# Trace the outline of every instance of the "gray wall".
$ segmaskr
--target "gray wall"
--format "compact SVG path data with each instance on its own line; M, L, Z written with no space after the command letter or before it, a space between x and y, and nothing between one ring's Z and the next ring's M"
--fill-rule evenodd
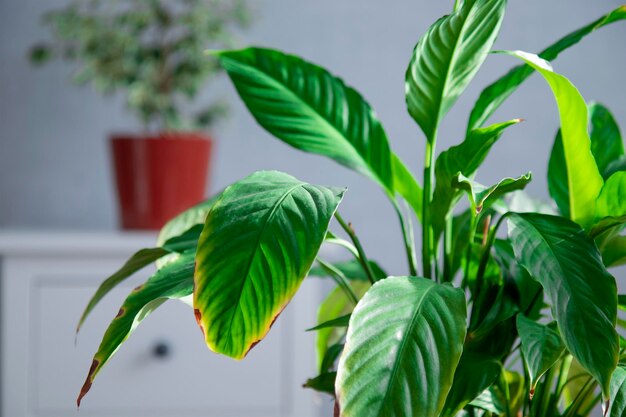
M59 62L39 70L29 67L24 54L30 44L46 36L37 19L44 10L65 3L61 0L0 0L0 228L111 229L116 227L116 212L105 136L111 131L138 129L134 120L126 114L120 97L103 99L89 88L77 89L68 84L69 67ZM244 41L291 51L326 67L360 90L376 108L397 151L416 169L421 169L423 136L404 110L404 73L413 45L428 25L451 8L452 1L416 0L377 1L369 0L267 0L255 2L259 21ZM233 88L224 79L213 92L232 98L234 113L214 134L219 141L212 178L213 191L258 169L279 169L311 182L350 187L341 211L354 224L372 257L383 259L393 273L405 272L397 223L381 192L366 180L321 158L297 152L271 138L258 127L235 97ZM488 184L504 176L516 176L531 169L535 176L529 191L537 197L547 197L545 176L549 149L558 123L557 112L547 87L535 76L492 119L497 122L520 116L528 121L510 130L488 159L477 179ZM589 37L573 51L565 53L555 64L556 69L569 77L587 99L599 100L611 108L619 121L626 125L626 91L624 87L626 23L617 23ZM583 0L511 0L504 26L495 48L537 51L560 36L588 22L620 4L618 0L589 1ZM440 149L461 140L469 110L482 87L515 63L510 57L492 56L462 99L444 121Z

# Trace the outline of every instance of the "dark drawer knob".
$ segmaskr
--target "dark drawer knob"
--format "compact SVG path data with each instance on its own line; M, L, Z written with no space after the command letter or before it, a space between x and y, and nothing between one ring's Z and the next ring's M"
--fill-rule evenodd
M165 359L171 356L172 352L172 350L170 346L167 342L157 342L154 346L152 350L152 354L155 358L160 359Z

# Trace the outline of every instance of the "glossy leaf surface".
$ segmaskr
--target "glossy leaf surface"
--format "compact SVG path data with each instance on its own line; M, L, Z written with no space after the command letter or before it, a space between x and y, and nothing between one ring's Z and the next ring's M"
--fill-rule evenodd
M77 399L78 405L89 390L95 377L106 363L144 318L169 298L180 298L190 295L193 290L193 278L195 253L191 251L185 253L159 270L142 285L134 289L124 302L116 316L110 324L95 355L86 380Z
M463 291L422 278L408 277L390 277L375 284L360 301L352 315L344 351L339 361L336 389L341 416L348 417L396 416L429 417L438 416L444 405L445 399L452 384L454 373L462 352L466 329L466 305Z
M563 146L567 167L569 198L570 218L583 226L587 226L594 219L596 199L603 185L603 180L591 151L591 143L587 128L588 113L586 103L574 85L565 77L554 72L550 64L535 55L520 51L507 53L524 61L540 73L551 88L559 110Z
M521 65L512 69L505 75L483 90L471 113L468 125L468 132L485 124L489 118L495 111L528 77L534 73L534 68L528 65ZM560 39L542 51L539 55L543 59L551 61L557 58L563 51L576 44L586 36L598 29L611 23L621 20L626 19L626 5L623 5L604 16L589 24L571 33Z
M322 68L293 55L286 54L275 50L259 48L249 48L241 50L217 52L218 56L243 101L259 124L279 139L300 150L328 157L375 180L393 195L395 189L391 153L385 131L370 106L357 91L345 85L343 81Z
M556 364L565 348L558 333L549 327L519 314L517 317L517 328L521 342L521 350L523 359L530 378L530 396L534 395L535 387L538 381L546 371Z
M429 141L433 142L440 122L462 93L473 78L486 58L497 36L504 14L506 0L477 0L466 1L449 16L444 16L431 26L416 45L406 74L405 91L408 112L419 125Z
M458 200L461 193L452 187L452 182L457 173L461 173L470 179L485 159L494 144L498 141L505 129L520 122L520 118L509 121L474 130L468 134L463 142L442 152L437 159L435 169L436 184L433 196L432 207L432 221L435 239L436 241L444 228L446 218Z
M198 245L195 276L194 305L197 320L203 331L207 345L211 350L241 360L252 347L266 335L273 322L294 295L311 266L326 234L329 223L343 195L344 189L322 187L301 182L286 174L273 171L260 171L228 187L210 211Z
M570 353L591 373L601 386L605 397L608 397L610 377L617 364L619 344L615 326L617 315L617 292L615 280L605 269L598 250L594 243L577 224L561 217L527 213L529 214L511 214L508 218L509 236L517 259L543 287L551 304L552 313L557 322L561 336Z
M610 407L605 415L609 417L623 417L626 413L626 370L623 366L619 366L614 373L611 380L610 393L611 391L610 400Z

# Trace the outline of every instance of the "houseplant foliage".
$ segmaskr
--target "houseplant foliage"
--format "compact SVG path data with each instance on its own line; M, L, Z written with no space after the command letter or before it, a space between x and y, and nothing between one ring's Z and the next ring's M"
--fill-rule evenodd
M90 83L103 93L125 91L127 105L141 120L145 127L162 130L174 130L207 128L225 109L224 104L217 102L191 113L189 108L190 102L219 70L218 62L203 58L202 51L208 47L231 47L236 29L248 26L250 18L248 8L242 0L231 1L217 0L178 0L171 2L160 0L126 0L115 2L104 2L97 0L74 0L65 7L45 13L44 21L51 30L54 39L35 45L30 52L31 61L40 65L56 57L78 63L72 80L80 85Z
M157 247L140 251L101 287L89 304L80 324L107 291L139 268L157 260L158 272L129 296L104 336L78 400L82 399L100 370L143 317L167 298L191 298L195 315L211 351L242 359L266 333L306 276L331 277L338 285L321 305L316 326L319 374L306 382L304 386L334 395L336 416L588 416L600 402L608 416L622 416L626 407L626 342L618 332L617 310L626 303L607 268L626 262L626 238L622 233L626 216L624 147L618 126L607 107L586 101L566 77L554 71L548 61L601 27L626 18L626 5L553 43L538 55L519 51L505 52L520 64L482 92L470 116L466 137L459 144L436 154L437 132L447 113L489 55L505 14L506 0L465 0L431 26L415 46L406 74L407 110L425 134L423 186L392 149L381 123L362 96L326 70L293 55L261 48L215 52L245 104L262 127L294 148L327 157L370 178L386 194L397 212L410 276L391 276L367 256L353 228L337 211L345 189L307 184L286 174L272 171L257 172L230 186L217 196L171 220L161 233ZM550 192L558 206L557 210L520 192L533 177L528 173L487 186L476 182L476 173L493 145L522 119L514 118L487 126L488 117L534 72L544 79L560 115L560 127L550 159ZM317 254L323 244L341 245L353 259L333 265ZM422 250L418 266L412 226L415 217L422 225ZM470 208L454 210L465 197ZM338 231L327 230L334 216Z

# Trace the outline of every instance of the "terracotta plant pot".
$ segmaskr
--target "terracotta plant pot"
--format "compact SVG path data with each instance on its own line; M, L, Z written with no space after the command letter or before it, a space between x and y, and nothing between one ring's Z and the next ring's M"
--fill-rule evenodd
M198 133L169 132L151 136L131 135L111 135L111 142L113 161L120 211L121 225L122 229L138 229L155 230L163 226L168 219L199 202L205 197L208 177L208 167L211 153L212 141L209 137Z

